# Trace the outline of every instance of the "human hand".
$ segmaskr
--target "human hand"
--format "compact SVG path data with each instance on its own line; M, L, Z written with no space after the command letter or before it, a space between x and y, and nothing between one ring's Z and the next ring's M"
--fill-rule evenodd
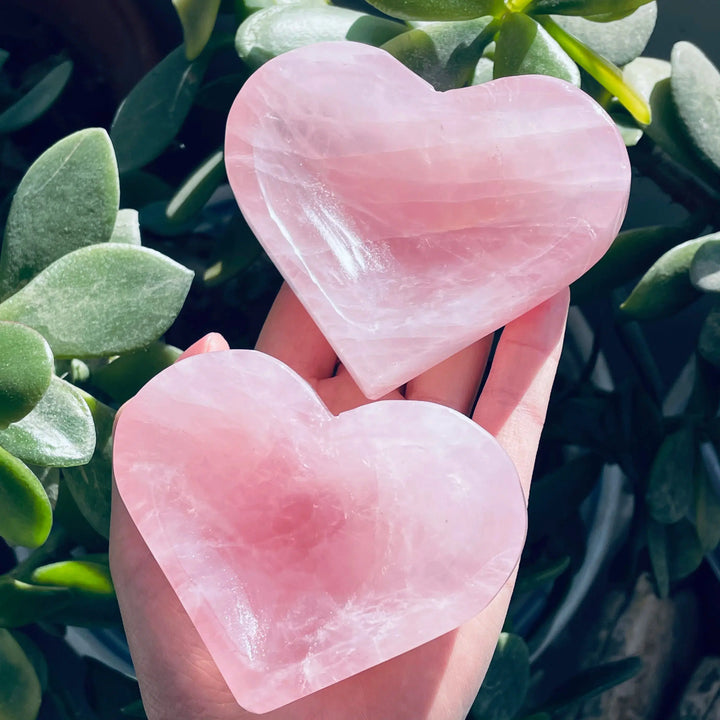
M130 518L118 494L114 490L110 542L110 562L122 615L149 720L248 720L256 716L239 708L195 629ZM508 607L514 583L514 574L484 611L453 632L261 717L271 720L464 720L489 665ZM493 434L513 459L527 498L539 438L563 340L569 293L565 291L508 325L503 332L485 385L471 417ZM337 413L367 402L344 367L337 367L337 356L288 287L283 285L258 341L257 349L278 358L311 383L332 412ZM404 395L398 389L385 398L433 401L469 414L493 343L490 335L406 384ZM227 349L227 342L215 334L195 344L187 354Z

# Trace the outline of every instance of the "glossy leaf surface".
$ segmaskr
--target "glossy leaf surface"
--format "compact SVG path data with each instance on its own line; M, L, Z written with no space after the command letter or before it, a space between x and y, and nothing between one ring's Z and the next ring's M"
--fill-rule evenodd
M114 589L107 562L101 562L85 559L61 561L39 567L34 570L30 579L34 584L68 588L85 594L106 597L114 597Z
M88 357L118 354L143 347L158 338L171 324L179 312L189 289L194 273L156 251L126 244L106 243L80 249L57 260L21 290L0 305L0 319L13 320L34 328L46 338L56 357Z
M239 56L252 68L256 68L272 58L294 49L319 42L348 40L379 46L408 29L405 24L344 8L332 6L306 6L293 4L267 8L251 15L239 26L235 40L235 46Z
M53 355L47 343L39 333L21 324L0 321L0 429L25 417L40 400L48 388L53 372Z
M698 291L691 285L689 273L694 256L701 246L706 242L705 238L698 238L677 245L660 257L645 274L632 291L630 295L620 308L627 317L639 320L653 319L669 315L681 309L696 299L699 295Z
M47 539L52 523L52 509L44 488L38 479L25 464L5 450L0 447L0 523L0 537L10 544L28 547L38 547Z
M539 74L554 76L580 87L580 74L577 67L567 54L549 34L529 16L520 13L516 13L504 20L497 38L494 65L494 78L516 75Z
M170 222L185 223L198 214L213 193L226 178L223 150L218 150L203 162L183 183L168 204L166 211L167 218Z
M32 279L43 269L62 256L81 247L109 240L115 223L119 201L119 183L113 148L105 131L96 127L75 133L61 140L46 151L34 162L20 183L9 211L0 261L0 297L4 297Z
M0 446L28 463L41 466L65 467L82 464L88 461L92 455L95 443L95 433L90 411L77 388L54 376L47 391L31 413L21 420L0 431Z
M398 35L384 44L382 48L432 85L437 90L442 91L463 86L469 82L486 45L491 41L496 25L491 17L482 17L473 20L443 23L431 23Z
M534 0L527 8L528 12L546 13L553 13L569 15L578 15L588 17L600 16L607 21L623 17L652 0Z
M178 47L140 80L120 106L113 121L110 132L115 149L119 168L121 173L140 168L159 156L173 140L188 114L207 67L208 58L204 55L190 63L185 56L184 47Z

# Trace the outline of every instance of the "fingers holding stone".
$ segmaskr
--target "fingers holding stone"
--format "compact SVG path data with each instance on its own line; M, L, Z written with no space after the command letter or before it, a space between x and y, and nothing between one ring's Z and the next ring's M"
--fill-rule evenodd
M476 396L485 368L492 344L493 336L491 335L480 340L445 360L409 382L406 387L405 397L409 400L423 400L445 405L465 414L469 413Z
M281 288L262 329L255 348L280 360L309 382L331 377L337 363L337 355L288 285L284 283Z
M563 342L570 292L566 289L539 306L507 325L501 337L487 381L472 418L495 436L511 457L519 473L527 497L538 444Z

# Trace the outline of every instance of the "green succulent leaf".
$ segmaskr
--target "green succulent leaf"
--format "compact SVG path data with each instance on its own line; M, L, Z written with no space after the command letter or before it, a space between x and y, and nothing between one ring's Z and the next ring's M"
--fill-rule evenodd
M664 317L680 310L699 297L699 292L691 285L689 273L694 256L702 245L707 241L707 237L703 237L681 243L665 253L654 263L637 284L620 308L626 317L636 320L646 320Z
M30 580L33 584L59 587L64 587L90 596L115 597L115 592L107 561L103 562L84 559L82 560L68 560L53 563L36 568L32 573Z
M56 357L62 358L104 356L114 355L144 347L164 333L178 314L189 290L193 275L191 271L156 251L126 244L107 243L79 249L57 260L21 290L0 304L0 318L20 322L34 328L46 338Z
M184 37L185 55L188 61L196 59L201 53L207 44L214 28L220 6L221 0L171 0L174 6L181 22Z
M492 17L487 16L468 21L431 23L396 36L381 47L431 84L438 92L463 86L470 81L485 47L490 43L497 24Z
M141 246L141 234L138 213L135 209L122 209L118 212L114 228L110 240L111 243L121 243L138 246Z
M9 631L0 628L0 717L4 720L35 720L38 714L42 697L42 690L40 682L32 664L20 645Z
M669 573L666 525L657 522L649 517L646 524L646 536L651 564L659 596L662 598L668 597L670 588L670 573Z
M238 28L234 44L238 54L251 68L256 68L274 57L294 49L320 42L329 41L349 40L379 46L408 29L406 24L344 8L320 5L316 6L292 4L266 8L249 16Z
M653 0L535 0L527 6L527 12L570 15L577 15L587 17L599 16L608 21L624 17L638 8Z
M154 376L174 363L180 355L182 351L174 346L158 341L145 348L118 357L108 364L99 368L93 372L92 379L93 385L101 390L116 402L123 403L132 397Z
M712 165L715 170L720 170L720 73L710 60L694 45L688 42L679 42L674 45L671 56L672 73L670 79L670 85L673 99L681 121L692 143L702 158Z
M578 16L553 16L553 20L568 33L582 42L601 56L618 66L624 66L639 56L644 50L654 29L657 17L657 3L652 0L625 17L609 22L597 22L592 19Z
M666 533L668 557L668 567L671 581L677 581L683 579L695 571L700 565L704 556L703 548L694 525L688 519L684 518L676 523L666 526Z
M72 61L64 61L52 70L15 103L0 113L0 135L10 133L20 129L32 123L48 110L61 94L72 72L73 66Z
M606 663L581 671L553 692L549 700L543 703L543 709L551 713L578 701L595 696L634 677L642 668L642 660L638 657L628 657L621 660Z
M577 66L555 40L534 20L525 14L514 13L504 20L497 36L493 73L494 78L517 75L538 74L554 76L580 87L580 73Z
M42 691L46 691L48 680L48 667L47 662L43 653L36 643L25 634L18 631L11 633L30 661L38 677Z
M648 125L651 119L650 110L645 100L630 86L624 81L622 73L619 68L563 29L548 16L541 16L536 19L568 55L574 61L594 78L612 95L616 96L618 100L639 123Z
M487 15L499 15L504 9L502 0L367 0L370 4L389 16L405 20L432 21L456 21L472 19Z
M34 409L27 416L0 432L0 446L27 463L40 466L66 467L86 463L92 455L95 443L95 433L89 408L76 388L63 380L53 376L48 389Z
M164 151L176 136L189 112L207 67L209 58L207 52L191 62L186 59L184 46L173 51L144 77L139 82L121 104L112 123L110 134L114 145L120 172L124 173L142 167L156 158Z
M677 522L687 514L692 506L694 494L694 484L695 438L693 430L688 427L684 427L667 436L662 443L653 462L650 472L646 497L647 507L653 519L664 524L671 524Z
M110 237L116 220L119 202L119 182L113 148L105 131L97 127L75 133L61 140L41 155L28 170L18 188L10 207L0 259L0 297L5 297L36 276L39 272L64 255L81 247L107 241Z
M115 415L114 410L86 393L82 393L92 413L95 429L95 449L91 460L85 465L66 468L63 472L64 481L82 515L90 526L105 539L109 537L112 488L112 434Z
M698 342L698 351L707 361L717 368L720 368L720 305L715 305L709 312L702 325Z
M218 150L203 162L185 181L177 191L168 204L166 211L166 218L173 223L186 223L192 219L198 214L214 192L226 179L223 150Z
M45 618L54 611L58 610L71 601L71 593L67 588L44 587L35 586L8 575L0 577L0 627L9 628L21 627Z
M38 547L45 542L52 526L52 509L46 493L41 483L31 470L20 460L5 450L0 448L0 526L0 534L9 544L30 547Z
M706 237L706 242L701 245L694 257L690 267L690 279L695 288L705 293L720 293L720 232Z
M530 592L547 585L555 580L567 570L571 562L570 556L566 555L560 558L550 561L542 561L528 568L521 565L514 591L516 594L520 594Z
M520 636L509 633L501 633L491 663L479 692L475 699L468 715L468 720L511 720L523 704L529 683L529 654L527 646Z
M35 407L47 390L53 373L53 356L49 346L42 336L32 329L20 324L0 321L0 429L4 429L10 424L23 418Z

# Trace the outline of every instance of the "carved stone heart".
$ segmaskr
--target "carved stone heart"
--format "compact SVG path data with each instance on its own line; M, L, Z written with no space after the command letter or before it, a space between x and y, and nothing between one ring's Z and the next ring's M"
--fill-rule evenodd
M576 279L601 257L620 228L629 193L630 167L625 147L611 119L588 95L561 80L540 76L509 77L481 85L439 93L387 53L373 47L347 42L312 45L280 56L264 65L244 85L229 114L225 153L228 176L241 210L270 256L366 395L375 399L542 302Z
M308 385L278 360L254 351L228 351L197 355L173 365L154 378L122 410L114 437L114 473L119 493L137 527L197 629L239 704L252 712L266 712L393 657L457 627L483 609L503 585L519 559L526 528L525 501L514 466L492 436L469 419L438 404L382 400L333 417Z

